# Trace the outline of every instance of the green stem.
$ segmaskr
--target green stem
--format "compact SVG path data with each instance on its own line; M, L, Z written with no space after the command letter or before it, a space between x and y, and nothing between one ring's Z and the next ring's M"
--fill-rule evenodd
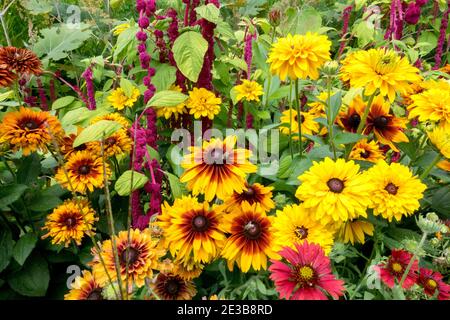
M362 274L363 276L359 282L357 286L349 298L349 300L353 299L353 298L359 290L362 285L362 284L367 277L367 275L366 273L369 266L373 258L376 251L376 247L378 242L376 237L373 245L371 253L369 258L368 258L363 271Z
M336 149L334 141L333 122L331 111L331 79L329 76L327 79L327 115L328 127L329 141L333 151L333 155L335 160L337 160L337 156Z
M8 46L12 46L11 41L9 37L8 30L3 17L3 13L4 12L0 13L0 19L3 29L3 30L6 40Z
M420 176L420 179L423 180L424 180L435 166L441 159L441 155L442 154L438 153L431 163Z
M299 155L300 159L301 159L303 151L302 138L302 128L301 130L302 123L301 118L302 118L300 106L300 100L298 87L299 83L297 78L295 81L295 104L297 111L298 130L299 146Z
M367 118L370 112L371 107L374 99L377 93L377 91L375 91L369 98L363 115L361 118L359 125L357 129L357 134L361 134L366 124ZM348 148L346 150L346 161L349 158L351 151L356 143L357 142L350 144Z
M268 76L265 101L265 107L268 108L269 106L269 96L271 84L272 76L270 71L269 69ZM272 31L271 45L273 43L275 38L276 32L276 28L277 27L273 26Z
M292 125L293 121L292 112L292 82L290 82L289 99L289 106L290 104L289 113L289 143L291 159L293 159L293 152L292 129Z
M116 240L116 236L114 224L114 219L112 213L111 197L110 196L108 184L108 179L106 173L106 163L104 155L104 137L101 141L101 153L103 169L103 180L104 186L107 217L111 240L115 263L115 266L121 299L124 299L123 284L122 284L120 260L119 259ZM128 290L128 284L126 284L126 290Z
M422 247L428 235L428 233L426 232L424 232L420 241L415 251L414 252L413 256L410 261L405 270L399 284L400 288L402 288L402 286L413 264L417 257L417 254Z

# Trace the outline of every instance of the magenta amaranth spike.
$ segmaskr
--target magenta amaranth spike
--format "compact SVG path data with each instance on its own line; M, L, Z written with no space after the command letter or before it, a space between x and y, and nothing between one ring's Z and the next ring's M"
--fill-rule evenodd
M244 54L244 58L246 62L247 66L247 79L250 79L251 74L252 56L253 56L252 49L252 45L253 39L256 39L256 34L257 33L253 34L248 33L246 36L245 43Z
M342 18L343 22L343 26L341 36L341 41L338 53L338 57L340 57L342 54L344 50L346 43L346 42L344 39L344 38L348 31L349 22L350 18L350 15L353 9L353 7L354 6L350 5L343 10Z
M448 22L450 11L450 1L448 1L448 5L449 7L445 13L444 14L441 22L440 31L435 57L435 64L433 68L433 70L435 70L439 69L442 61L443 50L445 39L446 41L446 31L448 26Z
M95 91L94 87L93 80L92 66L90 66L83 72L82 77L85 79L87 92L88 101L88 105L87 106L89 110L95 110L96 108Z
M413 25L417 24L420 18L421 12L420 6L413 2L407 6L405 14L405 21L409 24Z
M47 101L45 90L43 86L42 82L40 78L37 78L38 91L40 99L40 105L41 109L46 111L48 110L48 106Z

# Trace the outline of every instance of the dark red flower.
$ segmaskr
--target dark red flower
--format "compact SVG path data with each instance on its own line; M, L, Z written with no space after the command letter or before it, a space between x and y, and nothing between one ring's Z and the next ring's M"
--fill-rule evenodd
M417 283L424 288L424 292L429 296L434 296L437 290L438 293L437 296L438 300L450 300L450 285L449 285L442 281L443 276L439 272L428 269L420 268L420 272L419 277Z
M375 266L375 270L377 270L383 283L387 285L389 288L393 288L395 284L395 281L400 282L402 277L405 272L407 267L410 262L413 255L405 250L399 250L393 249L389 258L388 261ZM405 290L409 288L416 283L417 277L418 266L418 262L419 261L415 260L410 269L408 273L402 286Z

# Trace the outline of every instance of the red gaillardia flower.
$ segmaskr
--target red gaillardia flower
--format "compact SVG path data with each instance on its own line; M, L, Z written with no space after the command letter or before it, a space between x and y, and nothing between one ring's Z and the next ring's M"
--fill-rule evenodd
M276 288L280 295L280 298L285 298L291 300L326 300L329 295L335 299L343 295L344 288L343 286L344 282L335 278L331 271L330 259L325 254L320 245L306 241L301 244L295 244L295 249L288 247L284 247L279 253L286 261L271 260L272 264L269 268L271 275L270 277L275 283Z
M450 300L450 286L442 281L443 276L439 272L424 268L420 268L419 279L418 277L417 283L424 288L424 292L429 296L434 296L437 290L437 296L438 300Z
M393 288L395 284L395 279L399 283L402 277L405 272L408 265L412 258L412 254L404 250L399 250L393 249L389 258L388 261L375 266L375 270L377 270L383 283L387 285L389 288ZM418 261L416 260L412 265L408 273L402 286L405 289L407 289L414 285L417 279Z

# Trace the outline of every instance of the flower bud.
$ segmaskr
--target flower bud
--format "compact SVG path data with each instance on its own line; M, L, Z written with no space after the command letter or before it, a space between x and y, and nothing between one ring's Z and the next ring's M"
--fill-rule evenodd
M439 219L435 213L428 213L426 217L420 216L417 222L418 227L425 233L429 233L433 234L441 230L442 224L443 223L440 223Z
M281 18L281 11L277 8L273 8L269 13L269 20L272 25L277 26L279 25Z
M339 65L337 61L333 60L325 62L325 63L322 69L323 73L328 76L334 76L337 74L339 67Z

